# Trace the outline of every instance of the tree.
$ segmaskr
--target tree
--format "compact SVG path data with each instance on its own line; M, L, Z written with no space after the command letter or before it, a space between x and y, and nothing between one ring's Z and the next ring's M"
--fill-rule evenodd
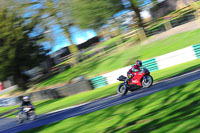
M70 27L74 25L74 22L71 16L71 5L69 0L60 0L56 2L57 6L55 6L60 8L55 8L55 13L52 12L52 16L54 13L54 16L57 20L57 22L61 27L64 31L64 32L71 44L69 47L70 53L75 54L76 59L74 63L75 64L77 64L79 59L78 58L78 47L74 44L72 40L72 36L69 29L70 29Z
M72 11L72 16L76 23L77 24L82 28L88 28L97 29L101 27L105 24L107 23L108 19L112 18L114 14L124 9L125 9L124 5L121 0L73 0L72 2L71 0L72 7L71 5ZM133 16L137 22L137 25L140 27L144 27L142 20L140 7L144 2L144 0L123 0L124 2L128 3L128 8L134 11L135 12L135 16Z
M46 16L44 17L42 17L42 22L44 26L49 28L52 25L59 24L59 25L63 30L64 33L68 39L71 44L70 48L69 46L70 52L71 53L77 55L78 49L74 43L73 43L71 34L69 29L73 24L73 23L69 14L71 13L69 4L68 0L62 1L64 0L56 0L58 1L51 0L47 0L47 1L40 3L42 4L40 12L41 16L44 15ZM79 59L74 60L74 64L75 64L79 61L78 60ZM51 25L48 24L51 23ZM49 25L46 25L47 24Z
M153 6L156 7L158 3L158 0L152 0Z
M70 13L68 2L68 0L47 0L43 1L37 0L26 0L24 1L15 1L15 8L17 9L18 14L21 14L22 16L28 12L30 16L30 14L32 14L31 17L40 17L41 22L40 20L41 27L46 28L46 30L51 31L51 27L54 25L58 24L63 30L63 32L66 36L71 44L71 45L69 48L71 53L75 53L78 52L78 49L74 43L73 43L71 35L70 30L69 30L72 25L72 23L68 14ZM45 34L45 38L52 43L53 42L53 38L50 38L51 34L50 32L47 34ZM6 0L3 0L5 4L8 3ZM13 1L15 0L7 0L9 1ZM75 65L76 63L78 61L75 61Z
M143 5L144 0L129 0L130 4L130 9L132 9L135 13L135 15L138 27L144 27L142 20L142 18L140 12L141 12L140 8L139 8L142 3Z
M42 39L43 37L43 33L41 32L34 33L34 30L39 22L39 18L36 17L34 18L29 19L18 16L15 14L4 9L0 11L0 29L1 27L0 36L0 80L6 80L7 77L12 76L14 77L14 80L17 85L22 89L27 89L27 77L24 73L24 71L32 68L36 66L44 60L48 51L43 48L44 47L38 44L38 40Z
M108 19L112 18L114 14L115 14L121 10L125 8L124 7L121 0L75 0L71 1L71 7L72 11L71 15L73 19L74 19L76 24L80 26L80 28L87 29L87 28L98 29L102 27L103 25L107 23Z

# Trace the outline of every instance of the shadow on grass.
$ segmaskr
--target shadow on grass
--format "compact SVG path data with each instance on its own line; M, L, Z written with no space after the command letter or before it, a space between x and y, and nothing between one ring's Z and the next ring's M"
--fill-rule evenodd
M155 94L132 101L125 104L114 106L103 110L76 117L70 118L72 120L66 121L61 121L50 124L37 128L25 131L27 132L31 131L32 132L38 132L45 129L49 127L55 127L53 131L55 130L59 132L74 132L87 131L91 127L94 129L95 125L99 128L95 132L113 133L118 132L128 132L132 133L139 132L150 132L156 130L166 130L163 132L166 132L177 127L181 124L187 121L192 122L193 119L200 115L200 111L199 108L200 102L198 98L200 94L200 90L195 90L195 88L199 88L200 84L198 81L196 85L191 87L192 84L186 84L181 86L156 93ZM196 130L200 125L197 121L193 122L192 127L187 128L183 128L181 131L188 132L192 129ZM149 105L150 103L152 109L149 110L147 106ZM112 123L111 125L107 126L106 122L107 123ZM103 125L100 124L103 123Z
M142 120L151 120L143 124L139 127L133 130L129 130L130 133L143 132L150 132L156 129L158 129L171 124L176 123L177 123L176 126L177 126L183 122L188 121L200 115L199 107L200 103L199 99L193 100L194 101L190 103L190 101L189 100L200 95L200 91L199 91L195 93L189 94L181 92L181 90L182 88L187 86L188 85L183 85L179 87L178 87L176 92L166 97L163 101L163 105L159 106L161 107L148 113L144 115L138 119L127 123L125 126L118 128L114 126L108 128L105 132L105 133L110 132L115 132L120 131L129 127L132 126L133 129L135 127L133 126L137 124ZM154 119L155 116L161 112L165 112L163 111L167 111L165 116L163 117L158 118ZM166 104L170 98L175 98L173 97L177 97L176 100L171 101L169 104ZM185 95L187 95L185 99L181 101L176 102L181 97ZM192 129L197 129L200 125L200 123L196 123L196 126ZM195 88L200 86L200 84L198 84ZM169 127L168 130L171 128L174 129L171 127ZM180 97L178 96L176 95L180 95ZM182 105L182 106L180 105L181 103ZM179 90L180 88L180 92ZM173 108L173 112L172 110Z

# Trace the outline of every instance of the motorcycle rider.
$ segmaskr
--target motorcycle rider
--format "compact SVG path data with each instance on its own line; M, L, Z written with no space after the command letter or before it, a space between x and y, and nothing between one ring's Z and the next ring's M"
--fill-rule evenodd
M134 76L134 74L133 73L141 71L142 63L142 61L141 60L137 60L135 65L132 65L131 69L129 69L129 71L127 73L127 82L131 80Z
M30 97L29 96L25 96L22 98L22 102L21 106L22 110L27 107L28 107L32 108L25 114L28 116L29 116L29 113L30 111L34 111L34 107L31 102L30 99ZM27 118L28 118L28 117L27 116Z

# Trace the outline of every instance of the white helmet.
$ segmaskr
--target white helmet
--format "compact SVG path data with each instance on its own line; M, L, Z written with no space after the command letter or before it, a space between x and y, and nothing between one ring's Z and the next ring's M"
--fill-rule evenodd
M30 99L29 96L24 96L23 99L23 101L27 102L31 100Z

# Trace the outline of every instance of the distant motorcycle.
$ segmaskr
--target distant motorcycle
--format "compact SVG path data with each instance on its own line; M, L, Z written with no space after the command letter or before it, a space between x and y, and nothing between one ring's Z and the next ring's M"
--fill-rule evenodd
M18 121L18 123L23 123L26 118L28 121L28 119L32 121L35 120L36 116L34 110L30 110L34 107L30 106L26 106L28 107L23 107L25 108L21 107L20 106L19 111L16 116Z
M129 91L134 91L143 87L143 88L147 88L151 87L153 83L153 79L148 69L144 67L142 70L143 71L133 73L132 75L128 75L131 77L128 77L128 78L122 75L118 78L116 79L120 81L125 81L119 85L117 89L117 93L122 96L127 94L126 93ZM130 80L127 79L129 78Z

